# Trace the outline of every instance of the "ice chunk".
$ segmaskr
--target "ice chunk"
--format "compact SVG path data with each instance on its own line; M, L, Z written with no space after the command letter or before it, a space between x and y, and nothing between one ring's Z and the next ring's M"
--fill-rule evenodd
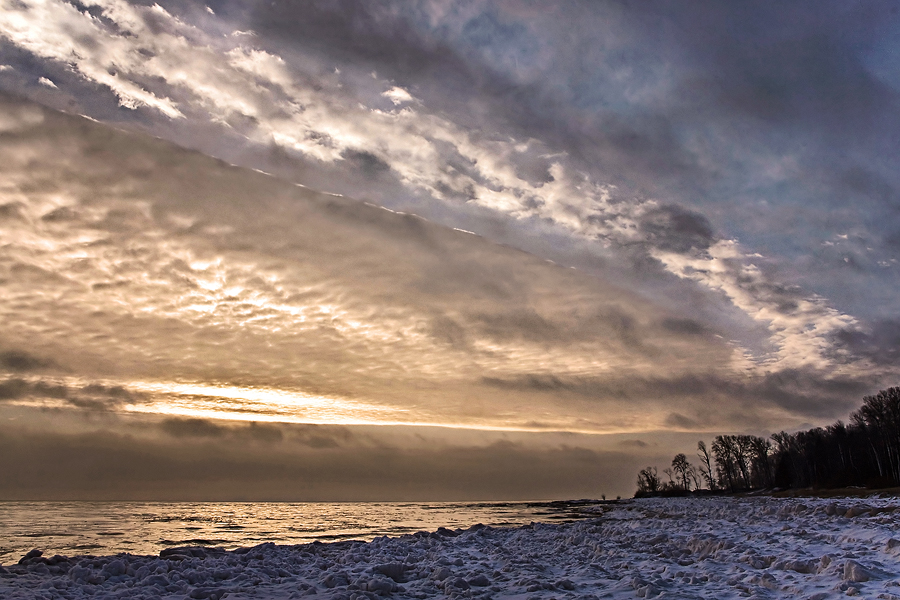
M844 565L844 571L843 578L848 581L855 582L864 582L869 581L872 577L872 573L859 563L853 560L847 560Z

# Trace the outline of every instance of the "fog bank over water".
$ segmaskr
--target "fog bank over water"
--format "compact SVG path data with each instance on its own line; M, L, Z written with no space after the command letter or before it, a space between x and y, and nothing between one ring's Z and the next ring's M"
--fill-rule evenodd
M34 413L32 409L6 407L0 410L0 450L4 458L4 477L0 485L0 500L277 501L346 501L525 500L631 496L636 471L650 462L665 462L672 448L690 449L695 442L691 435L595 436L575 434L490 432L426 427L289 425L142 416L89 415L58 411Z

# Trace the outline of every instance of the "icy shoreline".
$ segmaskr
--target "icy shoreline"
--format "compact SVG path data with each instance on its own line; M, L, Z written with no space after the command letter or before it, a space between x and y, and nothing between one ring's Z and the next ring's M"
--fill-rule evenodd
M461 597L482 598L623 598L646 597L693 598L804 598L815 600L857 595L867 598L900 598L900 498L835 499L713 498L639 499L595 507L596 517L568 524L535 524L513 528L494 528L476 525L464 530L443 529L365 542L316 543L290 546L262 545L230 551L214 548L169 548L157 556L65 557L33 554L0 572L0 597L7 599L75 598L261 598L284 599L311 596L346 599Z

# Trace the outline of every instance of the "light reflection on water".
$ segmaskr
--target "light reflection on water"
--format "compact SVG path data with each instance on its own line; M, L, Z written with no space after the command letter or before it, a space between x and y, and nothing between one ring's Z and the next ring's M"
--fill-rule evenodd
M196 545L215 545L231 549L271 541L281 545L354 539L367 541L382 535L394 536L423 530L433 531L440 527L465 528L477 523L500 526L575 519L590 515L592 505L538 502L426 503L205 503L82 502L0 502L0 564L14 563L29 549L40 548L47 555L107 555L125 552L133 554L155 554L169 546Z

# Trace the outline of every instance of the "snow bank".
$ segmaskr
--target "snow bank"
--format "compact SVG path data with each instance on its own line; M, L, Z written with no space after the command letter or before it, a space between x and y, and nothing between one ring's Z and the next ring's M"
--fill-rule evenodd
M813 600L854 596L900 600L900 500L893 498L826 500L821 499L711 498L707 499L645 499L592 507L596 514L582 521L565 524L535 524L514 528L494 528L477 525L463 531L446 529L363 542L277 546L271 543L232 551L198 547L170 548L155 556L62 557L29 552L19 563L0 570L0 597L7 599L60 598L181 598L218 599L261 598L284 599L311 596L351 600L373 600L381 598L620 598L795 598Z

